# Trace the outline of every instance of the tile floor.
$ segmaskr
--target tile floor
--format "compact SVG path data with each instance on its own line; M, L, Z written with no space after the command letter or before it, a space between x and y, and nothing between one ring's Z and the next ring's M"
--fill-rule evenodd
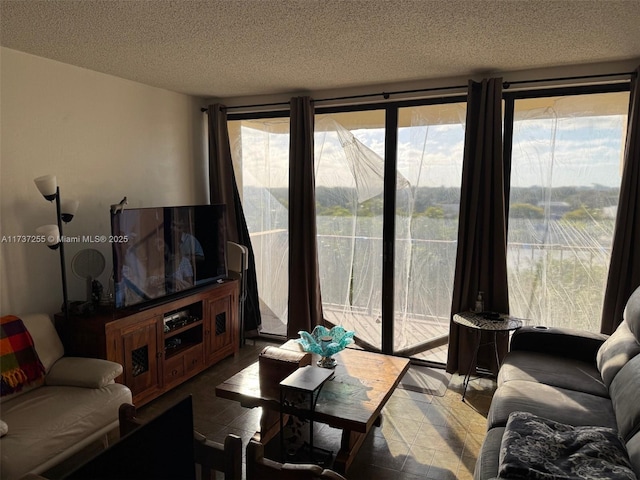
M444 396L434 396L397 388L383 411L383 420L380 427L374 427L346 475L347 479L391 479L395 480L432 479L472 479L475 462L486 430L486 415L496 384L488 379L472 380L464 403L461 399L462 377L454 375ZM222 441L229 432L242 437L244 449L259 426L260 409L247 409L232 401L215 397L215 386L256 360L259 352L270 342L249 340L236 357L230 357L138 410L139 417L143 419L152 417L188 393L193 397L194 427L213 441ZM316 424L314 431L315 445L336 452L340 442L340 431L326 425ZM62 468L47 478L59 476Z
M383 411L383 423L371 432L346 475L348 479L382 479L391 478L395 480L424 479L472 479L476 458L486 430L486 415L495 386L493 381L485 379L472 381L465 402L461 401L462 378L454 375L445 396L439 397L400 389L396 390ZM193 394L195 428L215 441L222 441L228 432L242 437L244 447L259 427L260 409L247 409L232 401L215 397L215 386L245 366L255 361L258 353L269 343L249 341L237 358L229 358L150 404L140 409L140 416L152 415L187 393ZM316 423L315 445L336 452L340 440L340 430Z

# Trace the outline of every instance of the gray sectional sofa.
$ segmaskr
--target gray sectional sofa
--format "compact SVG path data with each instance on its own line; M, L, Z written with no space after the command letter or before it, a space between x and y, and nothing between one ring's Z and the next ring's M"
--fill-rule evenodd
M546 466L553 471L553 463L563 463L553 457L563 449L555 443L558 438L570 439L569 453L573 448L574 454L562 459L565 470L582 478L627 478L640 477L640 287L629 298L624 314L624 321L611 336L555 328L525 327L513 334L510 350L499 372L497 388L487 417L488 431L475 467L474 478L480 480L495 478L543 478ZM581 462L590 455L603 466L608 461L609 472L591 473ZM617 442L626 458L603 458L617 448L610 445ZM593 441L591 453L584 456L578 454L589 450L589 443L584 440ZM519 450L511 450L519 442ZM535 425L532 429L526 429L529 424ZM585 444L577 446L577 439Z

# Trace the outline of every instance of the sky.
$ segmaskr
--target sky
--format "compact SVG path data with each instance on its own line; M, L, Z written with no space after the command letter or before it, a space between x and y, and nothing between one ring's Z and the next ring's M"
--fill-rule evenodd
M619 186L626 119L624 115L572 116L555 116L547 108L528 111L515 125L513 152L512 186L522 187L535 186L591 186L595 184L613 187ZM419 125L425 119L419 113L413 117L417 125L398 129L398 175L414 186L427 187L460 186L464 143L464 125L460 123L447 123L440 125ZM355 186L354 174L368 177L367 182L374 182L373 177L382 175L384 152L384 128L365 128L348 130L340 125L340 114L323 119L323 128L316 135L316 184L327 186ZM242 128L243 186L284 187L288 185L288 158L289 136L285 133L268 133L258 129ZM429 107L409 107L418 110ZM332 122L329 129L326 121Z

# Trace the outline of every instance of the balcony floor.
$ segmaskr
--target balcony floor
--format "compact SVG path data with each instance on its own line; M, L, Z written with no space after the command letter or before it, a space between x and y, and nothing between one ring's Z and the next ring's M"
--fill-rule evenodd
M396 333L395 350L401 349L424 343L447 335L449 331L449 323L440 319L416 318L396 321L395 329ZM333 324L341 325L350 330L355 330L357 338L376 348L381 348L381 321L379 315L363 313L345 313L341 310L325 307L323 312L326 319ZM448 346L447 340L443 339L440 345L412 355L413 358L436 363L446 363ZM275 335L286 336L286 324L277 317L262 313L262 332Z

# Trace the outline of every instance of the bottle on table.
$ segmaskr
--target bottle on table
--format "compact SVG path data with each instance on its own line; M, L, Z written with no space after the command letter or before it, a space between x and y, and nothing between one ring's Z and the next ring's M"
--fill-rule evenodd
M484 305L483 292L479 290L475 304L475 313L480 313L484 311Z

